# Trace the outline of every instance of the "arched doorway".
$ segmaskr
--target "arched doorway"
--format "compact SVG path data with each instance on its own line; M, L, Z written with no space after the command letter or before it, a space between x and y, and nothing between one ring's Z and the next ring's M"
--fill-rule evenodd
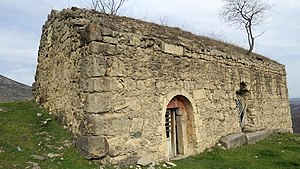
M176 157L186 155L187 149L191 147L190 143L192 142L194 135L193 127L194 125L193 111L192 106L190 102L186 97L178 95L178 96L173 97L169 103L168 104L165 113L165 124L166 144L166 148L169 159L176 158Z

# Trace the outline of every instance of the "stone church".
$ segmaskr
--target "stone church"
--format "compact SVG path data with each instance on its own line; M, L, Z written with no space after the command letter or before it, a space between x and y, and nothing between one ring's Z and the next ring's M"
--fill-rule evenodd
M193 155L214 146L220 138L232 133L282 128L291 130L291 121L286 80L285 66L266 57L256 54L246 55L247 51L240 48L204 37L194 35L176 28L167 27L125 17L111 16L91 10L73 8L60 11L52 11L43 27L38 55L38 62L34 86L34 100L54 114L74 135L76 142L76 146L87 159L99 159L102 163L119 164L125 164L134 163L142 157L157 162Z

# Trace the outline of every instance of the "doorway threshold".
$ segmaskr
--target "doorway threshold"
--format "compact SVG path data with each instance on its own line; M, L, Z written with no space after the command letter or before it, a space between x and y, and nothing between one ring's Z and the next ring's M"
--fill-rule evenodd
M176 155L176 157L170 159L170 161L176 160L180 160L188 157L187 155L182 155L178 154L180 155Z

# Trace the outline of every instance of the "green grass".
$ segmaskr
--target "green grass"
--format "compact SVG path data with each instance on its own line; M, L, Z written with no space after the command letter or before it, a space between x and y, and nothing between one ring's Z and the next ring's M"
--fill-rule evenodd
M96 164L81 157L77 152L72 143L72 136L56 122L53 116L50 116L48 112L37 107L35 103L30 101L24 102L0 103L0 112L0 168L10 169L13 168L33 168L33 163L37 163L43 169L86 169L99 168ZM173 162L177 165L176 169L268 169L300 169L300 135L292 134L281 135L275 134L270 137L254 145L247 145L237 149L229 150L216 149L184 159ZM43 160L33 159L32 155L38 155L46 158ZM38 113L43 115L38 117ZM58 156L51 157L53 154ZM45 120L48 123L44 124Z
M78 155L72 143L71 135L56 122L53 116L50 116L49 113L37 107L35 103L30 101L24 102L0 103L0 108L5 111L0 111L0 168L32 168L35 162L43 169L59 169L64 168L77 169L84 169L97 168L96 165ZM33 158L32 155L38 155L46 158L43 160L38 160ZM43 114L42 116L38 117L37 113ZM47 121L46 124L43 122Z
M268 138L256 144L252 145L247 145L236 149L230 150L215 149L211 151L184 159L177 161L173 161L179 166L176 168L203 169L295 169L300 168L300 135L292 134L278 135L280 134L274 134Z

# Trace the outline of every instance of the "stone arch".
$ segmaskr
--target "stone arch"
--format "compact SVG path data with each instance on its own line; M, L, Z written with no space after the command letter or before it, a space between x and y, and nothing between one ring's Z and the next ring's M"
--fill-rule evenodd
M163 130L162 130L163 147L162 149L166 159L168 160L172 158L194 154L198 139L198 135L197 120L195 103L193 99L187 92L183 91L173 91L167 95L167 96L164 100L162 115ZM167 141L171 139L169 135L168 137L167 129L166 125L168 117L172 118L170 114L170 116L166 116L173 112L175 117L174 120L176 124L176 146L173 145L173 149L176 148L175 153L170 153L170 142Z

